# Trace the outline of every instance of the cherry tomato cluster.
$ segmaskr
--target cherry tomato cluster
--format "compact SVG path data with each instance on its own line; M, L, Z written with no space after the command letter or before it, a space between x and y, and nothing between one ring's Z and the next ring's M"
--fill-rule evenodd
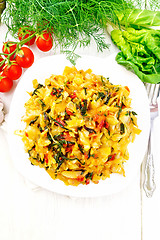
M17 44L12 42L8 42L10 41L4 43L2 48L3 56L7 57L6 58L6 61L1 55L0 58L0 64L2 64L0 67L0 92L6 92L10 91L13 85L13 81L19 79L22 74L22 68L28 68L33 64L34 60L34 55L32 51L27 47L19 47L21 48L17 49Z
M35 34L37 33L29 29L28 25L23 27L18 30L18 37L20 42L17 43L9 41L4 43L2 49L2 53L0 56L0 92L6 92L10 91L13 85L13 81L19 79L22 74L22 68L28 68L33 64L34 60L34 55L30 48L23 46L24 45L30 46L36 43L36 45L41 51L45 52L50 51L53 45L53 41L52 34L46 30L44 31L40 34ZM5 58L2 57L4 56Z
M32 44L36 43L37 48L44 52L50 51L53 46L53 40L52 35L49 31L45 30L40 34L35 34L37 33L33 31L28 29L28 26L23 26L23 27L19 29L18 33L18 37L20 41L23 41L25 39L30 39L24 44L31 46L29 45L34 45Z

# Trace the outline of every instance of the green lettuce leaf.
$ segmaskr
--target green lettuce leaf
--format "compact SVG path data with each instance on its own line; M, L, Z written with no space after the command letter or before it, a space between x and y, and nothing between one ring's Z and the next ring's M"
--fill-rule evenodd
M117 54L116 59L117 63L118 63L122 65L128 70L134 73L140 78L142 82L152 83L153 84L160 83L160 74L146 74L139 70L138 66L132 62L125 59L125 57L124 57L122 52L121 52Z
M160 82L160 31L158 30L150 30L148 29L136 30L132 28L129 28L125 31L118 30L114 30L111 32L111 36L112 40L122 52L118 53L116 59L118 63L124 66L128 69L133 71L143 82L157 83Z
M139 9L128 9L122 12L117 12L116 14L121 25L128 26L144 26L159 26L160 24L160 11L155 11L144 9L145 10Z

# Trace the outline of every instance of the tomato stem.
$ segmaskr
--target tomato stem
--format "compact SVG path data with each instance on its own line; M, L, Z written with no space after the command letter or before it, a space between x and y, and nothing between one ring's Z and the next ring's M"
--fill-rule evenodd
M27 42L33 38L35 35L36 37L37 32L34 32L33 34L26 38L20 41L21 42L8 41L7 44L15 44L17 45L15 50L12 52L8 54L6 53L0 53L0 55L8 56L4 59L5 60L0 61L0 68L6 61L7 59L9 63L10 61L10 57L16 53L16 52L20 50L21 46L22 46Z

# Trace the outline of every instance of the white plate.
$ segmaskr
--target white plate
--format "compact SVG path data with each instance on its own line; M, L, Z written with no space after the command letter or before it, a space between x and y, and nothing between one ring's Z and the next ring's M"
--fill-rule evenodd
M133 110L138 114L138 124L142 132L136 139L134 143L130 143L128 147L129 149L130 157L125 166L126 177L116 174L112 174L110 178L100 181L99 184L79 185L78 187L72 186L66 186L61 180L52 180L45 170L41 169L37 166L33 166L28 159L28 154L24 152L24 147L20 137L15 135L14 132L17 129L22 129L25 124L21 122L21 118L25 112L24 104L29 98L27 91L29 92L33 90L32 84L32 80L36 78L41 83L52 74L62 74L65 66L71 66L71 64L64 55L56 55L43 58L34 63L32 67L25 72L15 91L11 105L8 122L8 138L11 155L16 168L23 175L37 185L54 192L66 195L78 197L93 197L106 195L118 192L128 185L130 181L136 177L145 153L148 139L150 122L149 119L149 111L147 95L143 84L135 75L116 63L114 54L106 58L99 58L87 56L82 56L82 58L78 59L76 66L78 70L82 69L84 70L91 68L95 74L99 74L109 78L113 84L119 84L130 87L132 103Z

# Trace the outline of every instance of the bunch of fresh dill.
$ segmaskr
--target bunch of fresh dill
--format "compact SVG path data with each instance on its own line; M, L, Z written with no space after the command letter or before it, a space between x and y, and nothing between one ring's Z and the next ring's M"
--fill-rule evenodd
M117 24L117 20L116 13L124 10L127 8L135 8L136 6L141 7L142 0L133 1L131 0L8 0L6 9L3 15L3 22L7 25L10 32L16 39L17 33L19 28L23 26L28 26L32 29L39 33L46 29L54 32L54 47L60 46L61 52L66 52L68 55L68 57L73 63L76 58L75 49L82 46L85 47L89 45L92 38L96 42L98 51L102 51L109 46L105 43L104 30L108 21L109 21Z

